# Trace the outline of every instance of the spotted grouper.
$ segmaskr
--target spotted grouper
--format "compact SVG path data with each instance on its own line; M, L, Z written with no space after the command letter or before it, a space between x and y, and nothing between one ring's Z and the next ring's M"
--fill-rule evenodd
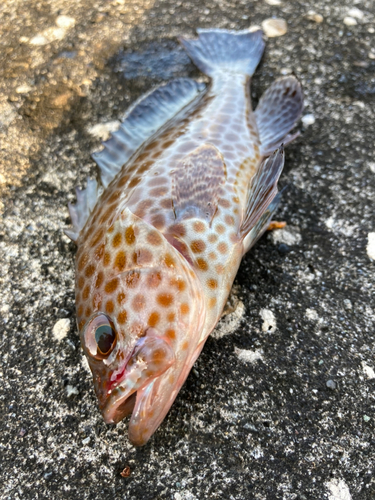
M86 190L77 190L77 204L69 206L73 228L65 233L77 243L76 268L76 295L77 321L81 342L93 375L94 386L105 423L117 423L130 414L129 437L134 445L144 445L162 422L201 351L207 338L219 321L242 257L267 228L279 201L277 185L284 162L283 145L294 138L289 133L302 113L303 99L300 84L293 75L275 81L261 98L256 110L252 111L250 95L250 79L265 49L261 31L232 31L212 29L199 31L196 39L181 38L181 43L196 66L212 80L209 86L184 77L158 87L136 102L128 111L119 129L93 157L100 169L101 183L88 178Z

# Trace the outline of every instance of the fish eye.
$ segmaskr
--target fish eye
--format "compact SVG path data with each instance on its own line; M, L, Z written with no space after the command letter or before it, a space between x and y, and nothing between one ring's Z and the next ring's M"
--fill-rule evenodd
M97 359L103 359L109 356L116 344L117 340L116 332L112 323L108 317L103 314L99 314L90 320L84 329L82 339L84 349L93 357Z

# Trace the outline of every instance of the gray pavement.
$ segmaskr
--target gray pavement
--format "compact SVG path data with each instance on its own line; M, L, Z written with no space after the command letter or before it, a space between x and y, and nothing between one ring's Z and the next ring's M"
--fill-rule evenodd
M0 4L0 191L1 195L0 392L0 499L55 499L198 500L202 499L267 500L370 500L375 498L374 460L375 456L375 358L374 354L375 208L374 104L375 98L375 6L371 0L255 1L5 0ZM288 147L281 185L289 185L277 218L288 221L288 229L264 236L242 262L231 297L235 310L224 318L208 342L163 424L145 448L135 448L128 442L126 421L114 427L103 424L76 332L74 302L74 246L61 232L69 223L67 202L75 199L74 186L84 185L86 177L97 173L90 156L136 98L157 84L179 76L202 77L176 43L178 34L192 35L197 27L245 28L271 17L283 18L288 24L287 34L268 40L266 52L252 83L254 104L275 77L294 72L303 84L306 102L300 137ZM128 466L129 477L119 474Z

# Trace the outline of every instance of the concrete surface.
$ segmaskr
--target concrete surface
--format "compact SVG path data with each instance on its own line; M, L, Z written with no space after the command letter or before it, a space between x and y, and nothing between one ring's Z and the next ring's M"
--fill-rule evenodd
M0 491L1 499L144 499L369 500L375 498L374 460L375 456L374 260L375 198L374 117L375 76L375 7L371 0L259 1L12 0L0 2L0 98L1 274ZM61 233L69 222L66 203L75 199L74 186L84 184L86 176L97 171L89 156L135 98L156 84L176 76L200 76L176 42L177 34L193 34L196 27L244 28L274 16L286 20L289 31L283 36L269 39L265 55L253 81L254 104L275 77L293 71L303 82L307 102L300 137L288 149L282 183L290 186L277 218L288 221L287 231L266 235L245 258L236 279L233 301L238 306L208 342L164 423L147 446L138 450L128 443L125 422L115 428L103 424L76 333L73 282L74 245ZM126 466L130 476L119 475Z

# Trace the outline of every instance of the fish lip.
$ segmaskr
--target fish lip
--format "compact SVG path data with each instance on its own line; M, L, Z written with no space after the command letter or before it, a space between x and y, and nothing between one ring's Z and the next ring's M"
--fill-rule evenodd
M117 424L127 416L132 413L134 406L131 409L130 400L137 391L127 391L122 384L126 379L126 365L123 372L122 377L115 387L112 385L113 388L108 390L106 400L101 410L102 415L105 423L110 424ZM125 410L117 415L116 414L122 405ZM125 405L126 401L129 401L129 408ZM124 393L121 397L120 393L123 391Z

